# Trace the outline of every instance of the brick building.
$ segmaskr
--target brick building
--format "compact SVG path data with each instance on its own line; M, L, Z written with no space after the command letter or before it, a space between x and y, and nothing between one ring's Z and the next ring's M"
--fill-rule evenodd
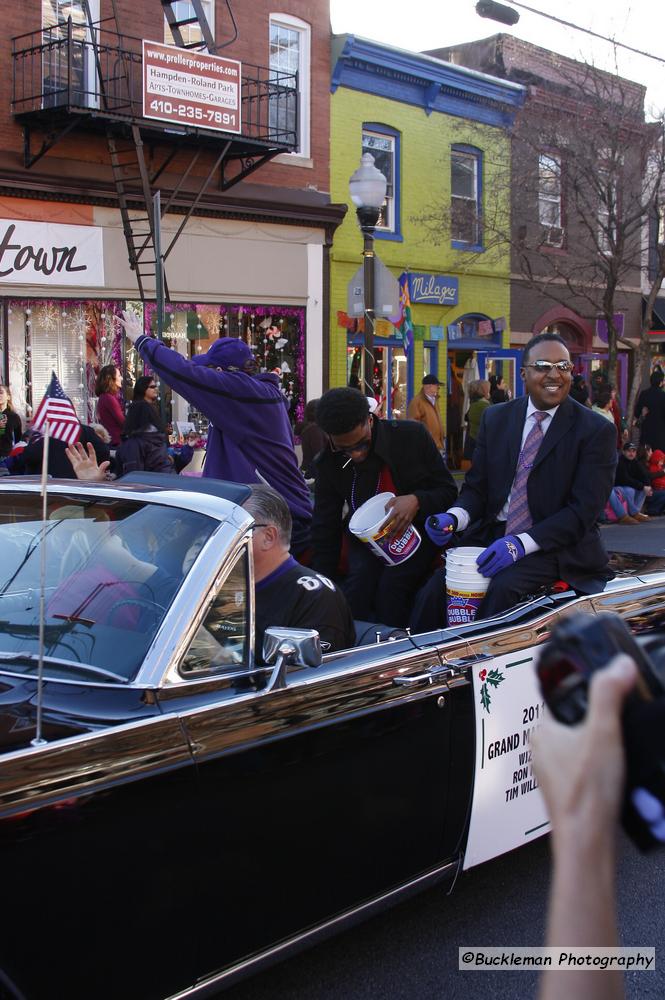
M616 260L616 287L613 318L618 330L618 389L625 406L629 381L630 358L640 332L642 303L641 278L646 259L643 253L644 220L634 218L642 193L643 164L649 128L644 119L645 87L502 33L482 40L434 50L428 54L525 85L527 98L514 133L510 174L512 279L511 286L512 345L517 347L544 330L557 331L565 338L578 369L591 379L608 367L608 337L601 315L599 287L611 280L612 260Z
M6 68L0 80L0 377L9 381L15 405L24 415L42 396L50 371L54 367L83 419L93 417L95 372L111 359L122 364L130 385L139 364L134 351L126 351L116 316L127 302L138 302L148 326L155 328L156 269L150 262L160 227L162 253L166 253L167 304L165 334L173 347L185 354L204 349L218 335L240 335L254 346L267 367L281 366L294 417L301 411L304 397L319 395L325 378L322 358L328 325L328 250L346 208L329 202L329 4L325 0L290 0L276 14L275 5L258 0L251 5L202 0L207 23L199 23L192 4L144 0L28 0L3 12L2 65ZM150 70L141 50L143 41L177 44L183 57L195 56L186 86L203 88L212 71L204 53L240 63L239 75L232 75L221 100L237 102L232 114L189 100L153 99L144 109L141 81L174 78L171 69ZM181 400L174 400L174 419L198 419ZM162 209L161 228L151 214L152 196L159 189ZM231 61L223 72L238 74Z

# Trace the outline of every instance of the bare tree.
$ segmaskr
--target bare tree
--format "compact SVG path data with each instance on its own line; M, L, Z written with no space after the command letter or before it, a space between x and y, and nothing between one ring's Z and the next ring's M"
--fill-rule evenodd
M662 119L646 123L644 115L644 87L612 74L549 52L548 80L533 73L524 107L516 119L509 146L499 143L487 150L487 131L478 128L472 140L467 126L465 140L486 149L486 187L483 200L483 254L510 255L512 273L525 286L594 320L603 316L608 329L608 369L614 382L617 363L617 316L629 296L636 305L644 291L645 307L628 406L632 408L649 361L648 335L653 321L653 306L665 274L665 247L649 240L661 217L665 175L665 156ZM449 240L461 226L460 207L452 198L452 208L440 205L419 220L434 239ZM455 263L462 268L471 261L467 251ZM461 209L474 210L470 202ZM506 211L508 192L511 212Z

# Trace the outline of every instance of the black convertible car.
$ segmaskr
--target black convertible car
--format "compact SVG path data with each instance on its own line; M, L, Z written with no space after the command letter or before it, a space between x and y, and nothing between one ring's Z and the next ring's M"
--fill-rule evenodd
M256 666L253 645L253 573L245 487L171 479L159 486L148 479L95 486L70 482L50 483L44 519L39 483L5 480L0 486L0 816L4 903L0 944L0 997L132 998L201 997L429 884L451 885L458 872L545 834L547 818L531 767L530 735L544 712L531 661L557 618L574 610L619 612L646 642L662 628L665 611L665 572L618 577L598 596L580 598L571 593L539 597L495 619L393 641L378 641L321 658L316 634L268 630L266 666Z

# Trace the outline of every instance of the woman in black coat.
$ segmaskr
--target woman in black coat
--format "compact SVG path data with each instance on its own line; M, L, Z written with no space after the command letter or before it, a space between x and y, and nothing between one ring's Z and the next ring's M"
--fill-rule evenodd
M640 443L649 444L653 450L665 451L665 392L663 392L662 385L665 377L659 368L653 371L650 377L650 387L640 393L635 408L635 421L640 430Z
M121 443L116 452L116 473L118 477L127 473L137 471L147 471L165 473L176 473L168 451L165 430L156 409L144 399L139 399L130 404L125 421Z

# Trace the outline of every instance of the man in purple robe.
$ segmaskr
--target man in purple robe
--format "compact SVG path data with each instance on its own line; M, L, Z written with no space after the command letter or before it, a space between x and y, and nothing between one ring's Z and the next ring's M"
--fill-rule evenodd
M312 512L309 490L298 467L286 403L277 374L260 372L257 361L247 344L237 338L223 337L214 342L207 352L189 360L164 345L160 340L143 334L141 320L132 313L124 311L123 327L142 358L161 379L207 417L210 423L203 476L240 483L265 483L273 487L287 502L293 521L291 549L295 556L307 548Z

